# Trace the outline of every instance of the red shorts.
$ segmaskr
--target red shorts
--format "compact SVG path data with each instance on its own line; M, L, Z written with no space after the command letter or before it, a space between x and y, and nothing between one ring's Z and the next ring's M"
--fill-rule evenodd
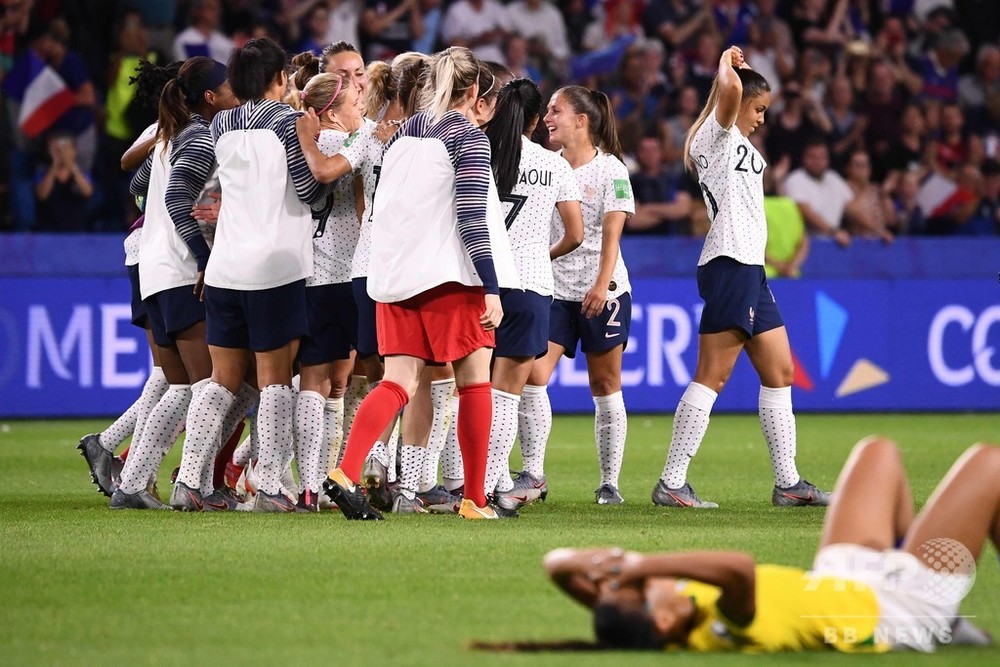
M403 301L394 303L376 303L378 351L382 356L403 355L419 358L432 363L443 363L461 359L482 347L495 347L495 335L493 331L486 331L480 323L480 317L485 310L484 291L482 287L471 287L451 282L430 289Z

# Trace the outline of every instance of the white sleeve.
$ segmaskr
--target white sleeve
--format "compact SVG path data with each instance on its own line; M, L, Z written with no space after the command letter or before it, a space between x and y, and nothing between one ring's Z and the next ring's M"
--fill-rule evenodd
M138 145L154 137L158 128L158 122L154 122L145 129L133 143L130 147L129 151Z
M582 201L579 185L571 167L565 159L560 156L557 165L557 172L556 176L559 180L559 190L556 202L575 201Z
M616 158L609 156L604 187L603 206L605 215L610 212L622 211L629 215L635 214L635 203L628 171L624 164Z

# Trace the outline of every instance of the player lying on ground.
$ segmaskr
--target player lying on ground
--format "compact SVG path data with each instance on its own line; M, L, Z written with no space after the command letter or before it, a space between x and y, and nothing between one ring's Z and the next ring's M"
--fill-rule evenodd
M749 554L737 552L705 552L642 554L614 549L555 549L544 558L549 577L569 595L594 611L594 629L599 645L614 648L763 652L833 649L846 652L876 652L908 648L932 652L938 643L991 644L991 637L957 614L959 603L973 583L975 564L987 537L1000 547L1000 447L973 445L954 464L919 515L914 518L913 500L897 446L888 440L872 436L857 443L838 480L812 570L756 563Z

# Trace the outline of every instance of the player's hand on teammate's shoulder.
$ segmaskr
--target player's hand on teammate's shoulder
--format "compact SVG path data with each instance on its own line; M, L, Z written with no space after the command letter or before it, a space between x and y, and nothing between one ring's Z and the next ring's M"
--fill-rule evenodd
M299 116L296 120L296 130L300 138L309 137L314 138L319 135L320 129L320 123L319 118L313 109L307 109L306 112Z

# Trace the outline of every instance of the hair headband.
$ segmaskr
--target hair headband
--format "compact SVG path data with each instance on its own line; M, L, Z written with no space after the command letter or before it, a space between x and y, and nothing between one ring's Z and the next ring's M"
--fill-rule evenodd
M496 82L496 76L490 71L492 79L489 87L485 91L481 91L478 96L480 98L485 98L490 92L493 88Z
M328 110L336 99L341 91L343 83L345 77L341 76L338 80L338 83L334 93L327 105L322 108L317 114L317 116L320 116Z

